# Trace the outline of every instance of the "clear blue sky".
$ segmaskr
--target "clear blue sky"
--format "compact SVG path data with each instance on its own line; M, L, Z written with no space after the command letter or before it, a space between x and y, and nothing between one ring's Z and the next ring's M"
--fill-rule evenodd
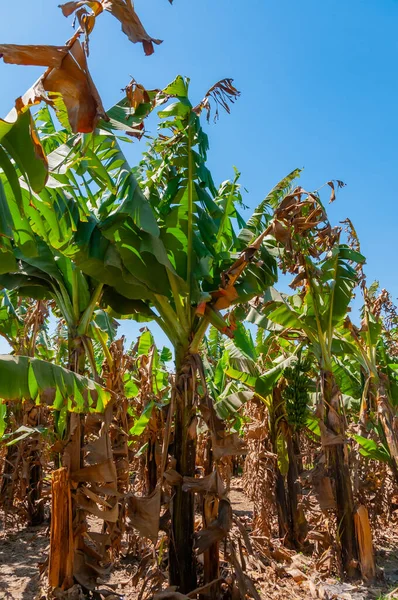
M254 207L277 181L297 166L306 168L300 183L308 189L315 189L330 178L342 179L347 185L330 208L330 219L335 223L348 216L353 220L361 239L363 253L367 256L367 273L370 280L376 279L398 297L398 282L394 271L398 236L395 174L398 160L398 76L398 0L194 0L175 0L172 7L167 0L136 0L136 9L149 33L164 40L151 57L144 57L141 45L134 45L121 33L119 23L107 13L99 18L91 38L90 69L106 107L116 103L131 75L148 87L162 87L179 74L191 77L191 96L198 101L212 84L223 77L233 77L242 94L230 116L223 114L218 124L210 127L210 166L217 182L232 176L232 164L242 171L242 184L249 190L244 202ZM57 7L58 1L46 0L3 1L0 11L0 43L62 44L71 34L71 19L65 19ZM39 76L41 69L5 65L0 61L1 92L0 115L5 116L16 98ZM142 146L138 142L129 150L132 161L137 160ZM121 330L132 337L138 328L124 324Z

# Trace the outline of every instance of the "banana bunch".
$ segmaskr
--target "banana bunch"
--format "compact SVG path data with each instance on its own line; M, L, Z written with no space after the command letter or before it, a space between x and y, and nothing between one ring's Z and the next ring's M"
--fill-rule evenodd
M308 411L309 393L309 388L311 381L307 374L311 368L310 360L307 359L303 360L299 359L293 367L289 367L285 369L283 375L286 381L286 386L283 391L283 398L285 402L286 413L288 422L297 430L301 429L305 425Z

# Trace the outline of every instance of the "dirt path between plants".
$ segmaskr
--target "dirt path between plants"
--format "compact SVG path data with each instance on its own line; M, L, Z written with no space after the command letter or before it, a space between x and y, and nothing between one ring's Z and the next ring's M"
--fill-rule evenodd
M0 600L33 600L39 588L39 578L38 563L46 560L49 538L45 535L49 525L37 527L22 527L18 530L17 525L4 529L0 521Z
M390 531L380 532L377 548L377 558L379 577L377 584L369 587L359 584L342 583L334 578L322 578L315 572L313 558L298 554L292 554L289 562L261 568L248 567L248 573L254 581L261 598L265 600L289 600L318 598L322 600L371 600L398 599L398 593L387 596L394 588L398 588L398 531ZM47 556L49 540L48 533L48 524L40 527L22 527L15 523L5 528L0 514L0 600L40 600L45 597L40 594L43 582L39 577L38 564L44 562ZM115 593L121 595L124 600L137 600L138 590L132 587L132 578L137 568L137 560L133 557L128 557L117 564L108 583L114 586ZM249 530L252 517L253 505L245 495L240 478L234 478L231 483L230 498L235 516L240 517ZM296 582L291 574L298 570L305 576L302 581Z

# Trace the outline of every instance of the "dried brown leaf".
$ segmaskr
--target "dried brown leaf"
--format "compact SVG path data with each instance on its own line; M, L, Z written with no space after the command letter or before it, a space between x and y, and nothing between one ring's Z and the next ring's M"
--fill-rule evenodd
M180 485L183 479L181 475L174 469L168 469L168 470L164 472L164 477L167 483L172 486Z
M133 4L131 0L103 0L102 3L104 9L110 13L122 23L122 30L132 43L142 42L145 54L150 56L154 51L153 44L161 44L162 40L153 38L147 33L134 9Z
M293 578L296 583L301 583L309 578L305 575L300 569L293 567L285 569L287 570L285 571Z
M130 105L135 111L141 104L150 102L150 98L148 93L144 86L140 84L134 79L132 79L125 89L126 95Z
M111 487L105 486L100 486L93 483L91 483L91 490L95 492L96 493L112 497L115 497L119 499L124 497L124 494L119 492L115 489Z
M112 451L109 436L107 435L100 435L97 439L89 443L83 448L86 453L85 457L85 461L91 465L103 462L112 457Z
M298 286L303 285L303 283L306 279L307 276L305 270L299 272L293 280L289 285L292 289L296 289Z
M244 441L240 438L238 433L227 434L225 437L216 436L212 434L212 442L214 458L217 460L225 456L230 456L239 455L247 453L247 447Z
M205 109L207 113L207 121L210 121L211 111L211 103L214 102L216 109L214 116L214 123L219 119L219 107L223 108L230 115L230 104L233 104L240 95L240 92L233 86L233 79L229 78L226 78L219 81L209 89L202 101L192 110L198 114L200 114Z
M336 183L338 188L344 188L346 184L340 180L332 180L327 182L327 184L331 189L331 194L329 202L331 203L335 201L336 197L335 184Z
M229 554L227 558L233 567L234 568L241 598L246 598L247 593L256 600L261 600L261 599L254 585L252 580L245 574L238 560L238 559L235 551L231 543L229 550L230 550Z
M217 470L215 470L209 475L203 478L188 477L184 477L183 480L182 490L185 492L208 493L214 494L221 498L225 492L225 488L222 480Z
M287 244L290 242L291 234L288 228L283 226L280 222L280 221L277 220L273 222L272 227L272 233L277 241L281 242L283 244Z
M271 552L271 557L278 562L286 562L291 563L292 561L292 557L288 550L285 548L279 547L275 547Z
M66 3L59 6L61 9L64 16L67 17L71 15L78 9L86 5L93 10L95 14L99 14L103 9L102 5L100 0L88 1L82 0L80 1L71 1Z
M72 131L86 133L93 131L99 118L107 119L101 100L89 73L86 58L79 40L75 40L69 47L43 46L32 46L2 45L0 52L6 62L23 65L39 65L49 67L43 75L36 83L19 101L19 109L43 101L55 106L57 98L61 97L64 103L68 114L68 118Z
M91 489L86 486L82 485L81 489L82 491L85 495L96 503L107 508L112 508L112 505L108 502L102 497L97 494Z
M101 519L112 523L116 523L118 519L118 504L116 503L114 507L109 510L103 510L99 509L96 502L85 494L83 486L81 489L80 487L75 495L76 503L79 507L93 515Z
M209 548L212 544L225 538L232 526L232 508L228 499L221 499L219 503L218 516L216 520L207 528L202 530L195 534L195 546L198 554L201 554Z
M322 510L336 509L336 502L334 497L332 485L331 481L329 477L323 476L324 477L314 478L313 483L316 497Z
M76 40L70 49L70 51L63 61L60 68L51 70L48 75L44 75L42 82L43 88L51 94L60 94L66 107L68 114L68 119L73 132L77 132L88 133L94 130L99 118L107 118L98 93L89 72L85 55L81 46L80 42Z
M104 577L109 575L110 567L102 567L95 561L87 556L83 550L76 550L74 556L73 574L76 581L89 590L95 589L97 583L97 579L99 576Z
M368 511L364 505L359 505L354 515L355 530L358 543L360 561L361 573L365 580L373 580L376 574L376 570L373 547L372 534L369 519Z
M67 46L30 45L0 44L0 58L3 58L4 62L9 64L24 65L51 67L55 68L60 67L63 60L70 50Z
M239 295L235 287L232 286L225 290L221 288L215 292L214 291L211 295L215 302L214 307L217 310L224 310L230 307L232 303L236 301Z
M344 438L341 434L337 434L333 431L327 427L323 421L319 421L319 425L321 433L321 443L323 447L328 447L338 445L344 445ZM332 421L333 415L336 411L330 409L328 415L329 421ZM338 414L336 418L339 418Z
M134 528L138 530L142 535L148 538L152 541L156 541L158 535L161 503L161 489L159 485L149 497L139 497L132 495L128 496L127 514Z
M110 547L112 543L111 540L111 535L107 533L102 533L98 532L88 531L87 535L95 544L99 549L101 554L105 556L105 550Z
M109 459L101 463L84 467L72 473L70 477L73 481L80 482L105 483L116 483L117 477L115 465L112 459Z

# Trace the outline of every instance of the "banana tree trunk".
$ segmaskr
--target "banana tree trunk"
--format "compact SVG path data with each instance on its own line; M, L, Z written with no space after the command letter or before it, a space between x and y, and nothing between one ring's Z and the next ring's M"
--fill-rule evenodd
M343 418L341 414L340 403L340 395L332 373L323 371L321 375L323 386L323 400L326 411L326 422L330 433L336 437L332 444L324 445L330 470L335 483L338 534L340 539L342 562L345 571L349 578L359 575L357 567L358 552L355 531L354 516L355 508L348 460L347 449L344 444L345 439Z
M19 450L18 445L7 446L5 455L0 490L0 506L7 512L11 510L13 506L14 492L17 477Z
M15 493L18 477L18 466L21 456L20 444L14 444L6 447L6 453L4 458L4 462L0 488L0 505L6 512L12 510ZM12 406L14 418L14 422L13 424L14 430L18 429L23 423L23 417L22 402L15 402Z
M72 496L73 482L69 476L83 467L84 423L84 415L76 413L67 413L67 434L69 439L62 456L62 465L65 471L59 470L54 472L52 478L52 505L58 512L51 515L50 543L50 555L49 560L50 564L56 565L53 569L49 569L49 586L69 589L73 584L73 579L71 575L74 571L75 555L83 545L84 520L85 520L84 512L71 500L70 508L61 519L62 505L67 497L69 500ZM69 370L76 372L83 372L84 366L84 352L81 340L69 338ZM59 545L59 532L62 524L62 533L70 542L67 546ZM65 489L69 487L69 492ZM63 568L58 568L59 564Z
M300 503L300 498L302 495L302 488L299 479L299 472L298 461L293 438L293 434L289 426L286 422L281 425L284 432L289 462L287 477L288 500L290 521L291 541L294 546L298 549L302 548L303 544L308 532L308 526L303 509Z
M52 588L68 589L73 586L73 568L74 548L72 522L73 522L71 492L67 468L62 467L52 473L52 495L51 518L50 547L48 578L49 584Z
M41 462L41 452L39 447L30 453L30 470L28 494L28 523L33 526L41 525L44 521L45 514L44 509L44 503L41 497L42 493L43 473Z
M26 517L28 525L41 525L44 520L44 504L41 498L43 478L43 472L41 460L41 445L40 434L36 433L32 437L7 447L0 489L0 505L7 511L12 511L14 507L14 501L17 496L26 501ZM14 408L15 429L21 426L36 427L40 424L40 414L42 409L36 406L29 400Z
M289 531L289 525L288 508L286 494L285 483L284 478L279 468L277 459L275 462L275 494L277 510L279 535L280 538L284 538L288 537ZM277 456L278 449L277 446L277 439L278 435L276 422L281 401L281 397L279 388L275 387L272 393L272 404L269 416L270 433L272 448L274 455Z
M109 411L113 413L113 423L107 431L107 434L110 438L117 479L117 491L123 495L127 493L129 486L129 457L128 438L127 434L128 430L127 399L120 394L118 401L113 406L109 404ZM111 541L111 549L113 557L121 554L122 548L122 539L125 532L125 512L123 496L121 500L117 498L110 499L111 507L118 503L118 517L116 523L104 522L103 533L109 532ZM105 411L104 418L106 424L109 420Z
M285 486L284 478L280 471L278 467L276 467L275 490L275 495L277 507L279 538L284 539L289 538L289 520L288 509Z
M146 455L146 492L149 496L156 488L158 477L158 471L156 459L156 439L154 440L150 438L148 441L148 445Z
M367 393L362 395L360 407L358 423L360 428L360 435L366 437L368 432L367 431L367 425L369 420L369 416L372 410L376 411L376 399L375 395L376 393L375 384L374 380L366 381L369 379L362 368L360 373L361 377L361 389L367 389Z
M40 525L44 522L44 503L42 497L43 476L42 455L42 445L40 436L37 432L26 444L26 451L25 460L27 464L28 475L27 488L27 501L28 523L33 526ZM28 426L36 427L41 424L44 411L43 407L32 406L25 402L24 409L24 424Z
M217 541L211 545L209 549L205 551L203 556L204 562L204 585L208 584L219 578L219 542ZM202 513L203 527L207 529L216 518L217 520L219 503L218 498L213 494L206 494L203 501ZM207 442L207 457L205 471L205 476L210 475L213 470L213 456L211 446L211 439L209 435ZM212 586L208 594L200 596L201 600L217 600L219 597L219 587L217 584Z
M384 387L380 381L379 383L376 395L376 401L378 417L380 423L385 437L385 441L389 450L391 459L390 462L390 466L397 484L398 482L398 437L395 422L395 417Z
M302 493L301 485L299 481L299 469L297 455L291 428L285 419L282 398L280 389L278 387L273 390L273 408L271 412L273 422L270 427L274 453L277 454L278 450L278 436L282 434L288 457L288 469L285 478L282 474L278 466L276 474L276 494L279 529L280 536L284 538L286 544L297 549L301 549L308 531L308 527L303 509L300 505L300 497ZM279 425L275 424L279 421Z
M296 463L299 475L303 473L304 469L303 464L303 460L301 454L301 450L300 433L301 432L297 431L292 434L292 439L294 455L295 455Z
M187 593L195 589L197 580L196 569L196 561L193 548L194 520L194 494L183 492L181 486L176 486L172 502L172 524L169 551L169 570L170 584L177 586L179 592ZM176 470L183 476L193 477L195 473L196 445L196 431L194 410L194 367L189 356L176 352L176 373L175 391L176 405L174 429L174 454L176 461Z

